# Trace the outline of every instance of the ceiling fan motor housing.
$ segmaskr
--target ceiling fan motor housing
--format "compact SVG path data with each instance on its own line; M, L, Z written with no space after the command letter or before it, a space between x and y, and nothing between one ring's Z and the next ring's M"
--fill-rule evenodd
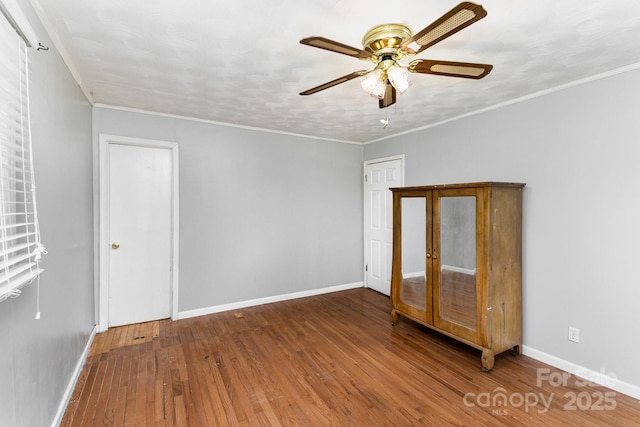
M362 40L364 50L372 53L379 58L389 55L392 57L396 54L399 47L407 40L412 37L413 33L408 27L400 24L385 24L375 27L365 34Z

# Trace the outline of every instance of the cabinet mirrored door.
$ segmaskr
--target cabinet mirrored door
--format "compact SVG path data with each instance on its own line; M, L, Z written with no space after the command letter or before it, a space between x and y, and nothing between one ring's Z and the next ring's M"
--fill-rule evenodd
M427 285L426 240L426 197L407 197L402 199L402 250L400 302L423 312L427 311Z
M439 215L439 245L440 249L439 278L437 289L438 319L446 321L475 331L477 327L477 312L476 247L476 196L447 196L438 198Z

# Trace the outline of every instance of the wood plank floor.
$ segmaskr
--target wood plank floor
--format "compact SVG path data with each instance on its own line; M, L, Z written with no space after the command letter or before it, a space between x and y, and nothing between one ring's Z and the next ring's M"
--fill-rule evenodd
M637 400L602 387L582 384L578 379L525 356L498 355L494 370L482 374L478 351L404 319L395 327L391 327L389 298L368 289L346 291L248 308L173 322L167 320L111 329L97 335L62 422L64 426L415 426L637 426L640 420L640 404Z

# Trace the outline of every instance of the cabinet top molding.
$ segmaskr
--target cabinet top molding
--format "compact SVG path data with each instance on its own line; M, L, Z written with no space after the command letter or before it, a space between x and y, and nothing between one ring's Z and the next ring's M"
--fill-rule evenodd
M418 191L439 189L462 188L473 188L496 187L522 188L526 185L525 183L503 182L476 182L472 183L444 184L435 185L415 186L390 188L391 192L400 191Z

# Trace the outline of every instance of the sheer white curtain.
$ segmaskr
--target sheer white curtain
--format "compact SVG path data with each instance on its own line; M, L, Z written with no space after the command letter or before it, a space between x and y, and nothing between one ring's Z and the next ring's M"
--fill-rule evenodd
M22 34L18 35L13 25L0 14L0 301L20 295L20 288L37 279L42 270L39 266L41 255L46 252L40 241L40 232L38 224L29 117L28 50ZM5 4L2 0L2 11L6 16Z

